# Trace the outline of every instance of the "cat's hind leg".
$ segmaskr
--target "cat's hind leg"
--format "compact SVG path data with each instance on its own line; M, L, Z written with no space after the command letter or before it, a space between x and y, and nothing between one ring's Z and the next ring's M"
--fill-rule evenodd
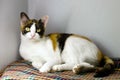
M73 73L78 74L87 72L91 72L96 70L94 66L88 63L84 62L83 62L79 64L78 64L73 67Z
M53 71L61 71L68 70L72 70L72 69L74 65L74 64L65 63L65 64L54 65L52 68Z

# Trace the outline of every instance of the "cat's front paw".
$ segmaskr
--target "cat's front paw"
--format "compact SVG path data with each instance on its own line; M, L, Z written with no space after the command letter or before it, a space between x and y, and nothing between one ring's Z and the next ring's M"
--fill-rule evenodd
M42 63L38 62L32 62L32 66L38 69L40 69L42 67Z
M50 72L51 68L47 67L43 67L39 69L39 72L46 73Z
M62 70L62 66L60 65L54 65L52 68L53 71L61 71Z

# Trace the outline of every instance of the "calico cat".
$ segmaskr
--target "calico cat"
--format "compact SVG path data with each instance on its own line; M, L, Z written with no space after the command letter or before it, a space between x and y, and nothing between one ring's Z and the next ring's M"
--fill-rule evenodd
M20 49L20 54L24 59L29 61L32 62L32 66L36 68L41 72L50 72L51 70L55 71L72 70L74 73L79 74L84 72L93 71L95 70L96 72L95 77L103 77L108 75L113 71L114 67L114 62L108 57L102 54L102 53L92 41L86 37L74 34L60 33L54 33L46 35L44 34L45 32L45 30L48 20L49 17L47 16L42 17L40 20L33 19L29 19L29 18L26 13L22 12L21 12L20 16L21 20L20 22L21 26L21 40Z

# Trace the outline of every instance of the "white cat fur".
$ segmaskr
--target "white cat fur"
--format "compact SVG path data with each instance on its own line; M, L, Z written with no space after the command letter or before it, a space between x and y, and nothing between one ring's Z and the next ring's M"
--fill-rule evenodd
M75 68L79 65L89 66L90 67L94 67L95 64L96 66L97 58L98 48L91 42L85 39L78 37L74 36L70 36L66 41L65 44L64 49L61 53L58 47L57 48L55 51L53 49L52 42L50 38L48 37L39 38L39 36L36 32L35 34L35 23L34 23L31 28L29 33L27 33L24 37L21 32L21 40L20 51L20 55L25 59L32 62L32 65L36 68L41 72L48 72L52 69L56 71L67 70L71 70ZM34 38L33 36L34 34Z

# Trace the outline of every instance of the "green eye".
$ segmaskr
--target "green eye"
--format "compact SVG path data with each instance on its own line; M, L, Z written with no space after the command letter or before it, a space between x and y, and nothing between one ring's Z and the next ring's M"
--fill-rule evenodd
M38 29L37 28L37 32L40 32L42 30Z
M30 31L30 28L26 27L25 29L26 31Z

